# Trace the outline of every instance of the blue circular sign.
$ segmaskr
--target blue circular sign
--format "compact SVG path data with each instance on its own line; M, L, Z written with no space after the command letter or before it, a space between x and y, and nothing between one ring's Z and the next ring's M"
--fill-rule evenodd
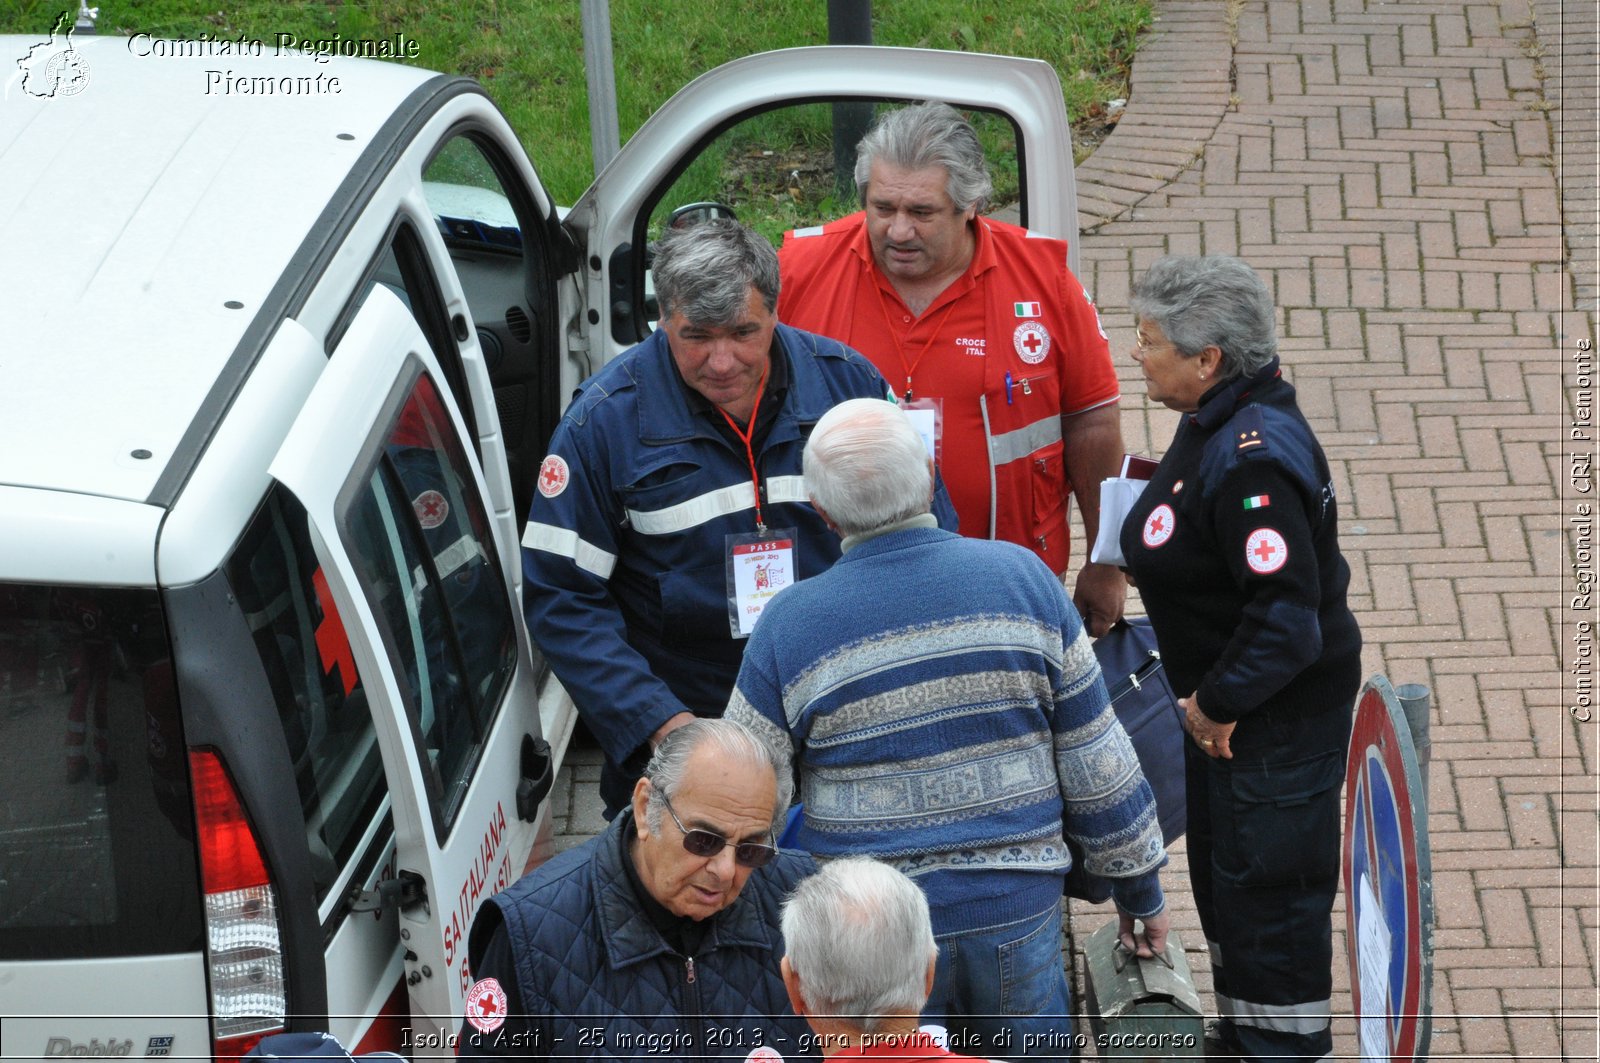
M1422 807L1422 779L1409 728L1388 681L1376 676L1365 686L1358 704L1347 760L1344 881L1347 903L1347 947L1358 1032L1363 1051L1380 1050L1390 1059L1426 1058L1431 1034L1431 989L1433 930L1431 869L1425 821L1417 831Z

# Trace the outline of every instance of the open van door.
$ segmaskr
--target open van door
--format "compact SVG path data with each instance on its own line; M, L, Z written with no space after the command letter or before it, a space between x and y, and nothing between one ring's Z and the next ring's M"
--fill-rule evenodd
M720 132L747 118L782 106L843 100L892 101L940 100L958 107L996 112L1008 120L1016 135L1020 222L1034 231L1069 242L1069 265L1077 271L1077 210L1070 131L1059 80L1051 64L1040 60L937 50L829 45L773 51L735 60L703 74L673 96L629 139L567 215L566 223L582 243L587 268L582 275L588 314L584 319L594 368L649 334L645 277L650 220L674 180Z
M416 319L386 286L373 285L269 469L306 509L318 560L369 702L391 799L396 837L395 875L368 891L359 910L397 910L416 1055L446 1054L471 981L465 948L470 922L483 899L520 876L533 844L536 807L550 786L548 749L540 739L534 669L512 582L495 545L486 486L460 416Z

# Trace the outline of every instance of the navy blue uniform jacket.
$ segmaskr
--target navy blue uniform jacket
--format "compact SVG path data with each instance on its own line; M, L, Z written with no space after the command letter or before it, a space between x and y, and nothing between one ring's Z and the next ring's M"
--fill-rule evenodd
M709 414L693 409L662 331L612 361L585 383L554 433L523 536L524 604L529 630L612 763L622 766L669 717L683 711L719 717L727 705L745 643L730 636L726 587L726 535L756 532L752 471L744 448L725 437ZM812 428L826 411L846 398L885 398L888 384L863 356L836 341L781 325L776 328L773 357L785 357L788 383L780 411L754 457L760 474L763 519L769 527L794 529L799 579L824 571L840 557L839 540L810 505L802 481L802 450ZM955 514L941 483L934 510L945 527L955 527Z
M1196 691L1201 711L1219 723L1234 722L1269 705L1275 712L1306 713L1341 706L1348 711L1355 692L1347 681L1359 664L1361 634L1345 600L1351 573L1338 548L1335 493L1325 457L1275 360L1261 374L1215 386L1203 396L1198 410L1183 417L1171 445L1122 527L1120 543L1149 614L1172 685L1181 697Z

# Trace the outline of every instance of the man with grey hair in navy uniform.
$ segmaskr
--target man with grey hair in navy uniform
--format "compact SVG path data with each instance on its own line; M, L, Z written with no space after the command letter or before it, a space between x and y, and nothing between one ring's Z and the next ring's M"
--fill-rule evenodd
M719 716L732 688L747 634L766 599L789 584L826 570L838 557L838 542L807 503L800 479L801 450L816 420L844 398L886 395L887 383L859 354L837 341L779 325L775 313L780 286L776 253L764 237L727 219L667 231L651 265L662 317L653 336L622 354L586 382L559 423L542 467L522 540L527 626L607 757L600 783L607 819L624 806L650 752L672 729L699 717ZM955 513L941 492L939 514L953 528Z

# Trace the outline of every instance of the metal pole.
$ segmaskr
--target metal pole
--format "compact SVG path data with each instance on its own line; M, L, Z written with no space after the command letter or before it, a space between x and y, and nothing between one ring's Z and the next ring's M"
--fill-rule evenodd
M1431 755L1430 719L1431 689L1424 684L1405 684L1395 688L1394 692L1406 719L1416 753L1421 783L1421 798L1422 806L1419 827L1424 832L1428 830L1429 766Z
M597 175L618 152L620 143L609 6L609 0L582 0L582 23L586 79L588 91L592 154Z
M832 134L836 198L842 203L849 202L855 195L854 167L856 158L855 147L868 129L872 115L872 103L863 101L834 103ZM828 40L831 45L872 45L871 0L828 0Z

